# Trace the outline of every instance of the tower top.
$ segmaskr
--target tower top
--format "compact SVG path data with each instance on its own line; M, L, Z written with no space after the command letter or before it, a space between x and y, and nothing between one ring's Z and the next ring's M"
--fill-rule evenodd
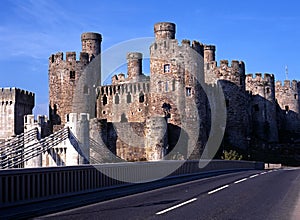
M81 36L81 41L88 40L97 40L101 42L102 40L102 35L98 33L90 32L84 32L86 33L82 33Z
M154 25L154 31L156 39L156 40L165 39L175 39L176 25L174 23L168 22L159 22Z

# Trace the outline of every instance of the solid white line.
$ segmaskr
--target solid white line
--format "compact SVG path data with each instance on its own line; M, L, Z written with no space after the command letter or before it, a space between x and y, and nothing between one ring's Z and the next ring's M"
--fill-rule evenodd
M212 194L219 191L224 189L230 186L228 185L224 185L226 186L223 186L212 191L208 192L208 194Z
M237 184L247 180L247 178L245 178L234 182L234 184Z
M197 200L197 198L193 198L193 199L187 201L179 204L175 206L169 208L156 213L156 215L160 215L175 209L185 205L189 203L191 203Z
M253 178L258 176L260 174L256 174L251 176L248 178Z

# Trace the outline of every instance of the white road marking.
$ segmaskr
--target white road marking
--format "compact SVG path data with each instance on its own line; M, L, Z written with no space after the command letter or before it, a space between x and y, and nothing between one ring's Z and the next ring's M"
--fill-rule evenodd
M256 174L251 176L248 178L253 178L258 176L260 174Z
M237 184L247 180L247 178L245 178L234 182L234 184Z
M260 173L260 175L263 175L267 173L268 172L262 172L264 173Z
M160 215L175 209L185 205L193 202L197 200L197 198L193 198L193 199L187 201L174 206L169 208L156 213L156 215Z
M212 194L219 191L224 189L230 186L228 185L224 185L226 186L223 186L214 190L213 190L209 192L208 193L208 194Z

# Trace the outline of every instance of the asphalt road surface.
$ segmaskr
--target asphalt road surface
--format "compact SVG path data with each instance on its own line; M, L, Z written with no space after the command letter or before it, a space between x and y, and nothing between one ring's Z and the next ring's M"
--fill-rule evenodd
M58 213L40 217L35 219L132 219L223 219L257 219L261 220L266 219L300 219L300 169L289 168L269 171L248 171L223 175L189 182L120 198L94 204Z

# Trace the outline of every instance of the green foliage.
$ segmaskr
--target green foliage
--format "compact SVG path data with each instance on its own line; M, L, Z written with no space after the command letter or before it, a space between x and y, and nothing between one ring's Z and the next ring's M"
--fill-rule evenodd
M238 154L236 151L232 150L228 151L224 151L224 153L222 157L221 158L225 160L242 160L242 155Z

